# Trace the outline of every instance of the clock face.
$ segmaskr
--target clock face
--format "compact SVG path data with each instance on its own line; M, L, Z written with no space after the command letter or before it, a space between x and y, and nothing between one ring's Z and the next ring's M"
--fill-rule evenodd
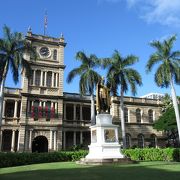
M48 48L46 47L42 47L40 50L41 57L42 56L49 56L50 52Z

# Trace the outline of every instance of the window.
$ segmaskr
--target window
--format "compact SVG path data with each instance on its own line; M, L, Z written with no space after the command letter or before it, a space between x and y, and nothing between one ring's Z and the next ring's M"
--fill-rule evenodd
M125 122L128 122L128 108L125 107L124 110L124 118Z
M73 113L74 115L73 111L74 113L74 108L73 104L66 104L66 119L69 120L73 120Z
M91 111L90 106L83 106L82 109L83 116L83 120L89 120L90 122L91 118Z
M51 117L51 101L47 101L46 104L45 110L46 116L46 121L49 121Z
M38 120L39 116L39 101L37 100L34 101L34 106L32 108L32 114L33 112L32 117L34 117L34 120Z
M53 53L53 59L56 60L57 60L57 50L54 50Z
M15 102L13 101L6 101L5 108L5 117L13 117L14 115L14 110Z
M149 123L153 123L153 110L151 108L148 112L148 115Z
M126 134L126 147L129 148L131 147L131 135L130 134Z
M29 79L29 84L32 85L33 85L34 74L34 70L32 70L31 73L32 74Z
M141 134L139 134L138 137L138 147L140 148L144 148L144 136Z
M76 105L76 120L80 120L80 105Z
M40 86L40 82L41 72L40 70L37 70L35 74L35 84L36 86Z
M137 123L141 123L141 110L140 109L136 109L136 119Z
M150 137L150 143L149 147L156 147L157 143L157 138L155 134L152 134Z
M51 87L52 79L52 72L47 72L47 84L46 82L47 86L47 87Z

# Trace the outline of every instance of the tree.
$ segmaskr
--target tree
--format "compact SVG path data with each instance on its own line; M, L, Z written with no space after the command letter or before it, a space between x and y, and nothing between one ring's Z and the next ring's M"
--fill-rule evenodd
M5 26L3 28L4 34L3 38L0 38L0 127L2 123L2 108L4 97L4 87L7 74L9 70L11 70L13 78L15 85L19 80L19 71L25 69L26 71L26 75L29 76L31 71L30 65L26 59L24 59L24 52L31 53L36 59L36 54L31 45L31 44L26 41L22 34L23 33L16 32L12 33L9 27Z
M120 85L120 103L121 121L122 137L123 143L123 147L126 148L126 139L125 132L124 113L124 93L126 93L129 89L129 85L132 93L135 95L137 91L137 85L142 85L142 80L140 74L134 69L129 67L135 64L138 60L138 58L137 57L133 55L128 55L124 59L116 49L111 58L105 58L103 62L103 67L108 69L107 74L107 84L110 88L113 94L116 95L117 93L118 88Z
M95 124L95 115L94 96L94 90L96 86L96 85L101 78L100 76L94 69L98 66L99 62L98 57L97 59L96 55L92 54L88 57L84 52L79 51L76 55L76 59L81 62L81 65L77 68L74 69L70 71L67 78L67 82L70 83L76 76L80 76L79 86L80 94L82 95L89 94L91 97L91 123L92 125Z
M151 54L151 55L147 63L146 68L147 72L148 72L152 71L153 67L158 64L160 64L155 73L155 82L159 87L164 88L168 88L170 85L173 104L175 111L177 125L178 129L179 139L180 142L180 119L178 106L175 88L174 87L174 83L179 84L180 84L180 51L172 51L173 45L176 39L175 35L167 39L162 42L156 40L151 42L149 45L155 49L155 52Z
M175 112L173 107L168 107L166 110L153 125L155 129L157 129L159 131L164 131L166 134L168 142L167 146L172 146L177 147L179 143L178 142L178 135L176 119ZM180 104L179 107L180 109Z

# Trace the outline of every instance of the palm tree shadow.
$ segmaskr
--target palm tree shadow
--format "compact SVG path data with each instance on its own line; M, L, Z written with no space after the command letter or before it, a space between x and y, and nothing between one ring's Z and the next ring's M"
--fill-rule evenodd
M106 179L111 180L109 179L117 180L122 179L129 180L127 179L140 180L158 180L162 178L164 179L162 180L170 180L168 179L178 180L180 176L180 172L178 172L178 166L177 169L173 168L176 163L166 163L161 164L157 163L155 166L155 164L145 165L129 165L125 166L120 165L96 166L80 166L80 165L68 168L64 168L48 169L36 170L36 169L28 171L8 173L0 175L0 179L3 180L12 180L10 179L17 180L25 179L28 180L37 180L35 179L42 180L50 179L53 180L82 180L86 179L88 180L92 180L96 179L101 180L101 179L106 180ZM51 166L51 164L48 165Z

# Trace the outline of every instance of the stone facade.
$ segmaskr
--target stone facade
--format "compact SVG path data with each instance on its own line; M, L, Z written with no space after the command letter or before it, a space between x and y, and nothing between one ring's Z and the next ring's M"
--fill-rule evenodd
M90 97L72 93L67 93L63 92L64 59L64 48L66 44L63 37L55 38L32 34L32 32L28 32L26 38L32 45L37 52L38 56L36 61L29 54L25 54L25 58L29 60L32 70L32 75L28 78L25 76L26 72L22 71L22 89L5 88L5 96L3 106L3 119L1 131L2 135L0 141L0 151L37 152L54 151L64 149L70 149L76 145L82 145L86 148L90 143L90 132L89 128L90 124ZM127 97L124 98L125 106L126 134L128 147L137 146L141 147L150 146L164 146L165 143L162 132L158 132L152 128L152 124L161 115L161 102L157 100L141 98ZM120 125L119 97L113 97L111 100L111 112L114 124ZM121 143L121 130L119 127L119 140Z

